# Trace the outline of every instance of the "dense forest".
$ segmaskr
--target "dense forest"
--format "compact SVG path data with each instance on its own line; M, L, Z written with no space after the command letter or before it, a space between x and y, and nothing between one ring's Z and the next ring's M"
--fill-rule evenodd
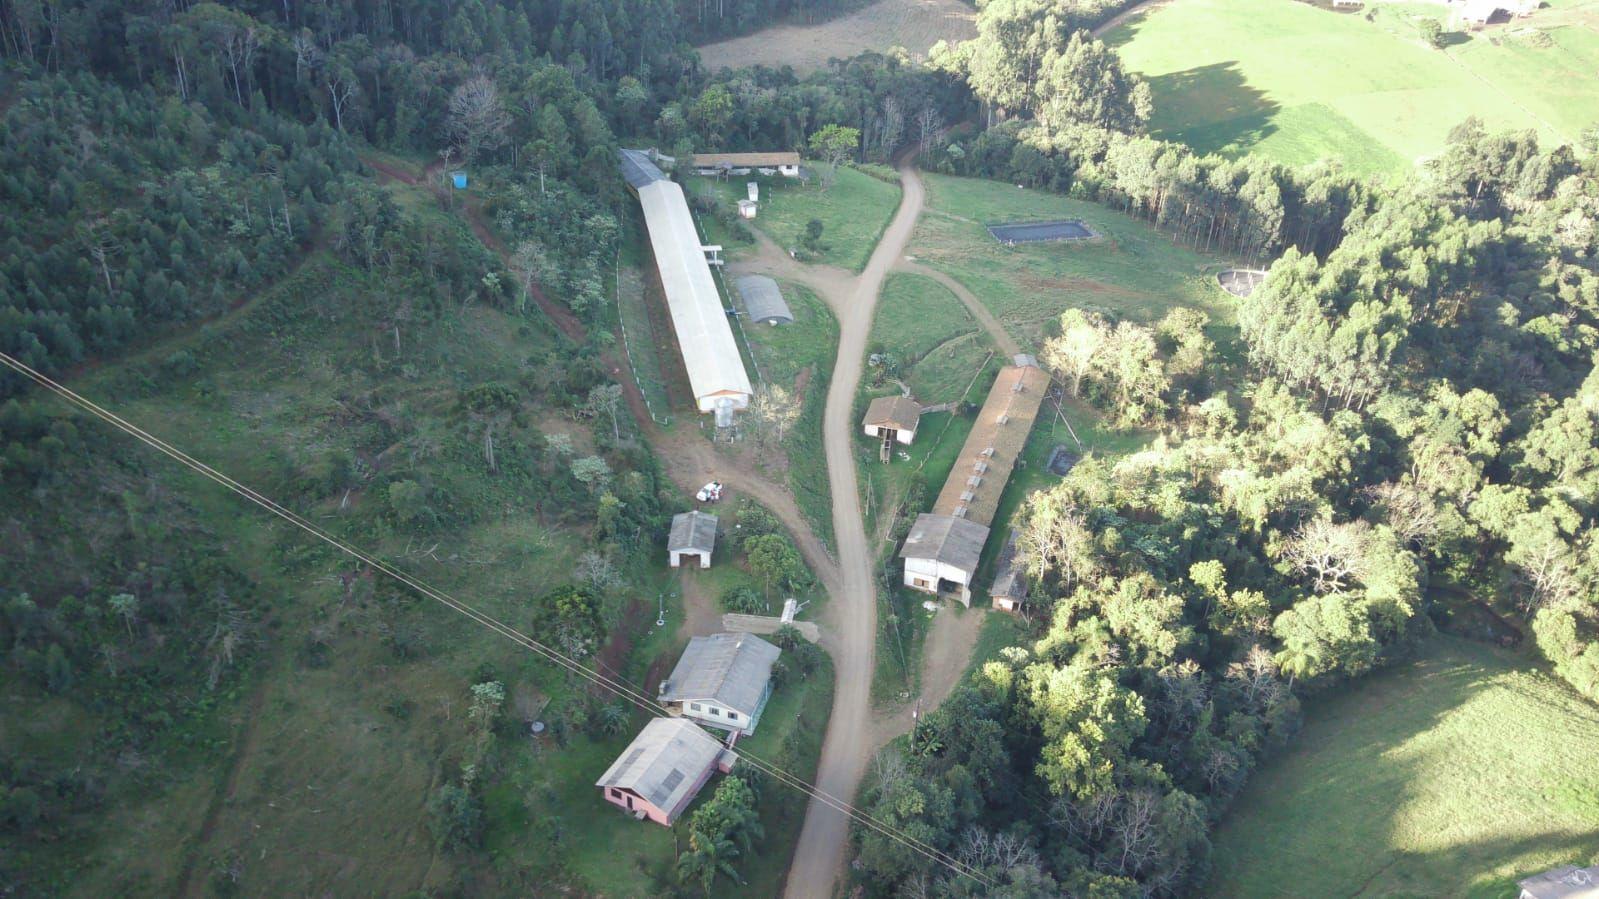
M1116 461L1088 458L1024 510L1024 535L1036 582L1037 637L1005 651L873 766L863 803L875 815L988 873L1003 895L1180 895L1205 875L1208 832L1263 755L1292 737L1303 691L1330 689L1393 658L1432 627L1446 593L1504 597L1559 675L1599 700L1599 147L1554 147L1462 122L1444 153L1404 185L1362 180L1329 163L1299 170L1253 158L1206 157L1147 136L1149 89L1085 31L1123 4L993 0L980 6L978 38L915 63L902 54L869 54L803 77L786 70L700 71L690 43L829 8L780 3L532 2L4 2L0 15L0 350L58 374L209 319L293 274L306 254L327 250L360 275L374 315L395 335L479 301L550 329L527 300L540 290L589 325L589 345L561 344L530 364L524 383L465 386L455 407L457 437L540 506L593 532L612 557L625 557L660 516L648 453L606 445L610 461L505 439L533 400L576 413L601 384L605 282L627 215L613 160L619 136L670 150L800 148L828 124L858 129L857 159L880 161L912 148L928 168L1043 187L1146 218L1183 243L1273 271L1263 288L1239 303L1236 333L1188 312L1140 323L1091 309L1067 313L1041 356L1064 384L1120 427L1158 434L1149 449ZM246 666L268 603L183 508L156 528L147 512L161 497L132 488L148 464L119 453L103 466L109 487L94 491L61 474L112 439L54 413L0 376L0 475L9 549L0 554L0 635L6 669L105 718L92 767L63 769L44 757L0 759L0 829L61 835L140 759L178 756L204 744L203 721ZM485 212L520 241L507 267L476 241L396 205L372 183L371 148L471 165L490 185ZM982 891L889 839L862 833L857 877L871 895L964 896ZM477 514L418 470L381 475L386 504L371 533ZM367 478L359 458L330 456L278 472L284 495L311 499ZM123 517L78 541L61 536L72 503L114 504ZM463 789L442 833L473 843L473 806ZM182 353L159 362L153 378L183 380L197 363ZM581 609L571 621L543 622L591 643L596 621ZM369 421L375 448L420 437ZM0 857L0 874L26 883L27 853ZM46 520L55 536L19 537Z

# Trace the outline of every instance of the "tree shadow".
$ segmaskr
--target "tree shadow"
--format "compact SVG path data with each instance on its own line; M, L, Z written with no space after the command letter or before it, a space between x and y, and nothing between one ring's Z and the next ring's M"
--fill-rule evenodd
M1599 794L1599 782L1578 751L1555 751L1561 745L1580 745L1599 729L1599 712L1557 686L1542 672L1529 669L1522 655L1442 634L1418 647L1414 657L1307 700L1305 728L1282 755L1265 762L1217 830L1218 865L1205 894L1252 891L1286 870L1315 871L1301 895L1456 895L1494 897L1514 895L1514 881L1562 863L1589 864L1599 856L1599 814L1583 813ZM1551 728L1560 732L1522 740L1512 732L1518 726ZM1511 708L1526 709L1526 718L1504 721ZM1473 793L1456 807L1450 798L1462 789Z
M1199 151L1220 151L1226 148L1246 148L1266 138L1278 129L1272 120L1282 107L1264 92L1248 84L1236 61L1226 61L1153 76L1149 80L1155 104L1154 124L1157 131L1181 132L1185 141Z

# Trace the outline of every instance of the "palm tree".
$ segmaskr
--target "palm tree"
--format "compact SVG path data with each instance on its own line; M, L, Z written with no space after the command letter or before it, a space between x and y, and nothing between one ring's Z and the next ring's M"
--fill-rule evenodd
M608 735L617 735L625 729L628 722L628 715L621 703L613 703L603 706L598 713L598 719L601 730Z
M680 875L686 882L698 878L707 896L711 895L712 887L718 874L723 874L736 881L737 875L732 863L739 855L739 851L732 841L723 836L693 832L690 839L690 850L679 857L678 868Z
M1318 652L1310 647L1290 645L1285 647L1274 656L1280 672L1289 674L1288 686L1291 690L1296 676L1312 676L1320 670L1322 660Z

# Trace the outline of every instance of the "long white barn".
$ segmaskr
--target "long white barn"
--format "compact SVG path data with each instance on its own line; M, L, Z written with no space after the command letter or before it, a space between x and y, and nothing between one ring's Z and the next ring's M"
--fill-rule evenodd
M639 198L674 328L697 407L701 413L716 413L718 425L730 424L733 412L747 408L753 391L682 189L666 177L643 150L621 150L621 170L628 184Z

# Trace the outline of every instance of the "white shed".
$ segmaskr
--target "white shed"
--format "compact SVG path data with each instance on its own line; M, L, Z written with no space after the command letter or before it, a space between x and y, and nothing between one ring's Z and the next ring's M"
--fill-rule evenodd
M669 563L672 568L680 567L684 557L698 557L700 568L708 568L711 564L719 521L716 516L696 510L674 516L668 541Z

